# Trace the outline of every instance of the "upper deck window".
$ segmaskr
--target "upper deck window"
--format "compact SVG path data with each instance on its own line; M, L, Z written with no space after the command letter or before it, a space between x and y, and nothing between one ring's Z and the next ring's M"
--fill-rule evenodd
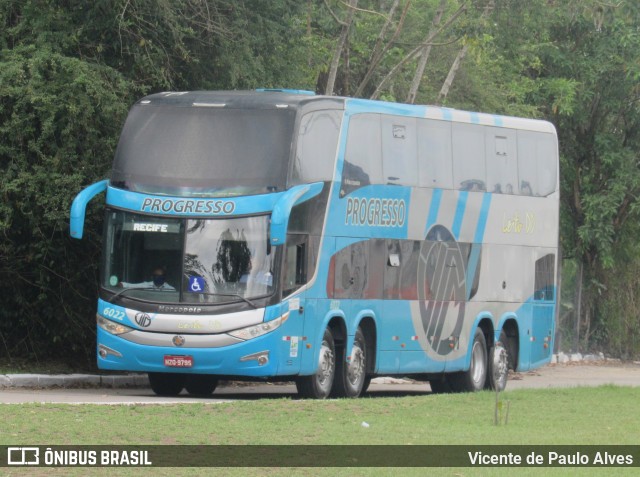
M329 110L312 112L303 116L299 126L295 157L291 174L291 185L321 181L329 181L333 178L341 121L341 112Z
M284 190L292 140L295 112L290 110L262 109L236 109L166 105L137 105L131 110L124 127L116 153L111 180L113 185L131 190L157 194L188 196L228 196L267 193Z

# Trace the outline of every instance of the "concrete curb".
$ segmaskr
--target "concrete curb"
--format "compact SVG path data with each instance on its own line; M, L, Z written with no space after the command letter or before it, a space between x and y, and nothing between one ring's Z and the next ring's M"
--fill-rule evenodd
M149 382L146 374L117 375L64 374L51 375L35 374L10 374L6 375L0 375L0 389L5 388L50 388L54 387L67 388L97 387L114 388L149 387Z

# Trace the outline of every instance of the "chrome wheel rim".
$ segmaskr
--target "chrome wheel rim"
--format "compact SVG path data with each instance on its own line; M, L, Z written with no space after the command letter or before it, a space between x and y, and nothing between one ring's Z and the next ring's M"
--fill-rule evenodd
M347 376L350 384L355 387L361 381L364 379L366 358L365 352L360 342L356 341L354 344L351 355Z
M327 341L323 340L321 348L317 378L318 385L323 389L330 387L333 381L333 376L335 368L335 356Z
M484 354L482 344L476 341L473 346L472 353L472 357L471 368L472 366L471 375L472 379L476 386L477 387L481 385L484 377L486 373L485 366Z
M493 359L494 381L498 390L502 390L505 387L508 375L508 358L507 353L505 348L499 344L497 344L494 350Z

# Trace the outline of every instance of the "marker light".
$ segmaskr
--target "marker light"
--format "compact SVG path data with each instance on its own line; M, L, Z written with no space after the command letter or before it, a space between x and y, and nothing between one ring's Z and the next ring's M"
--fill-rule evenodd
M268 322L264 322L260 324L229 332L228 334L239 339L248 340L264 335L280 327L289 317L289 313L288 312L278 318Z
M98 326L107 332L114 335L119 335L133 331L134 329L129 327L112 321L105 318L100 315L97 315L97 322Z

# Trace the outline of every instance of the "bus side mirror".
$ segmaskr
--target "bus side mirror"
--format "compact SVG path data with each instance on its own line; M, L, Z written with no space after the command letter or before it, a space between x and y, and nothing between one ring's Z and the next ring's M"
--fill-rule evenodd
M86 209L88 202L92 200L99 193L104 192L107 188L108 180L105 180L95 183L87 187L78 194L72 203L70 215L70 234L72 238L81 239L83 235Z
M296 205L304 202L316 196L322 191L324 185L321 181L316 183L299 185L287 190L277 201L274 206L271 218L270 231L270 243L274 246L280 245L285 243L289 219L292 208Z

